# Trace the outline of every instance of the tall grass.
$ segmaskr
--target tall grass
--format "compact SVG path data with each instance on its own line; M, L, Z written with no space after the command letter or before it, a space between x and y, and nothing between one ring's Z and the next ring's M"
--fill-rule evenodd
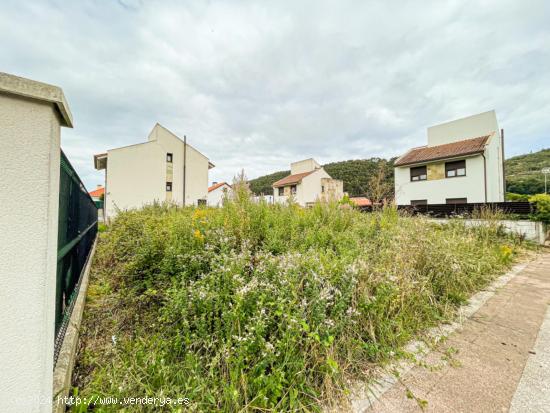
M508 266L522 248L519 241L500 232L497 227L467 228L458 221L442 227L420 218L401 216L391 207L369 215L332 205L318 204L307 210L294 205L272 205L253 203L243 194L219 209L200 209L151 206L139 211L123 212L101 237L93 268L85 317L81 351L75 377L80 395L189 397L191 411L316 411L345 395L347 380L366 378L373 367L393 357L406 342L429 327L451 318L457 306ZM158 407L134 406L132 411L159 411Z

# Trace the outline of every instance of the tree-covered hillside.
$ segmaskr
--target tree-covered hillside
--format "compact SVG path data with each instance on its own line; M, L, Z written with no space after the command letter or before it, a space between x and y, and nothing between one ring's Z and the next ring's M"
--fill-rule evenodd
M506 160L505 164L507 179L507 192L522 194L535 194L544 192L544 175L540 172L543 167L550 167L550 149L544 149L538 152L517 156Z
M380 158L372 158L370 159L341 161L323 165L328 174L336 179L340 179L344 181L344 191L349 193L350 196L361 196L368 195L369 181L375 179L379 173L381 178L389 187L393 188L393 163L394 159L388 160ZM250 189L257 194L270 194L273 192L272 185L274 182L290 174L290 170L277 172L254 179L249 181Z

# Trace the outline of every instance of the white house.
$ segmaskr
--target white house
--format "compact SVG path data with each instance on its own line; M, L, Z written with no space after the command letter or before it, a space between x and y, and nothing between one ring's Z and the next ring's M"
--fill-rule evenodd
M232 188L227 182L213 182L213 185L208 188L207 203L208 206L212 206L217 207L222 205L223 201L230 192Z
M343 196L343 181L332 178L315 160L310 158L302 161L291 163L291 174L288 176L273 183L274 193L274 202L284 202L291 197L299 204L303 206L312 206L317 200L324 201L331 199L340 200Z
M191 205L206 204L208 189L208 173L210 168L214 167L207 157L165 128L157 123L149 134L147 142L118 148L94 156L95 168L99 170L105 169L105 210L106 220L114 217L118 210L137 208L156 201L161 202L173 202L180 205Z
M491 111L434 126L427 129L428 145L412 149L395 161L395 188L396 204L403 205L497 202L503 202L505 194L503 137L498 125L495 111Z

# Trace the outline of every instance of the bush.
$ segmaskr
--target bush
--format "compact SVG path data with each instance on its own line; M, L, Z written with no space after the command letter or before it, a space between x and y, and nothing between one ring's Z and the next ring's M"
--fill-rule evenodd
M316 411L345 395L348 379L366 379L374 367L397 354L405 343L424 330L454 316L454 309L511 263L521 249L520 241L502 233L498 227L468 228L458 221L442 227L417 217L400 216L394 207L370 214L334 205L316 204L312 209L252 202L244 193L218 209L151 206L139 211L122 212L101 236L93 268L76 376L80 396L164 396L190 398L194 411ZM135 411L146 411L148 406L133 406Z
M541 221L546 223L550 223L550 195L546 194L537 194L529 198L529 202L534 203L536 207L536 212L533 214L531 214L531 219L537 221Z

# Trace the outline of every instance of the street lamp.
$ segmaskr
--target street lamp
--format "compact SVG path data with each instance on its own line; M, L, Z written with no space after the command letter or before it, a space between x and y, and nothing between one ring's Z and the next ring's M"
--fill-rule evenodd
M550 174L550 167L544 167L546 168L542 168L541 173L543 173L545 178L544 181L545 190L545 194L547 194L547 175Z

